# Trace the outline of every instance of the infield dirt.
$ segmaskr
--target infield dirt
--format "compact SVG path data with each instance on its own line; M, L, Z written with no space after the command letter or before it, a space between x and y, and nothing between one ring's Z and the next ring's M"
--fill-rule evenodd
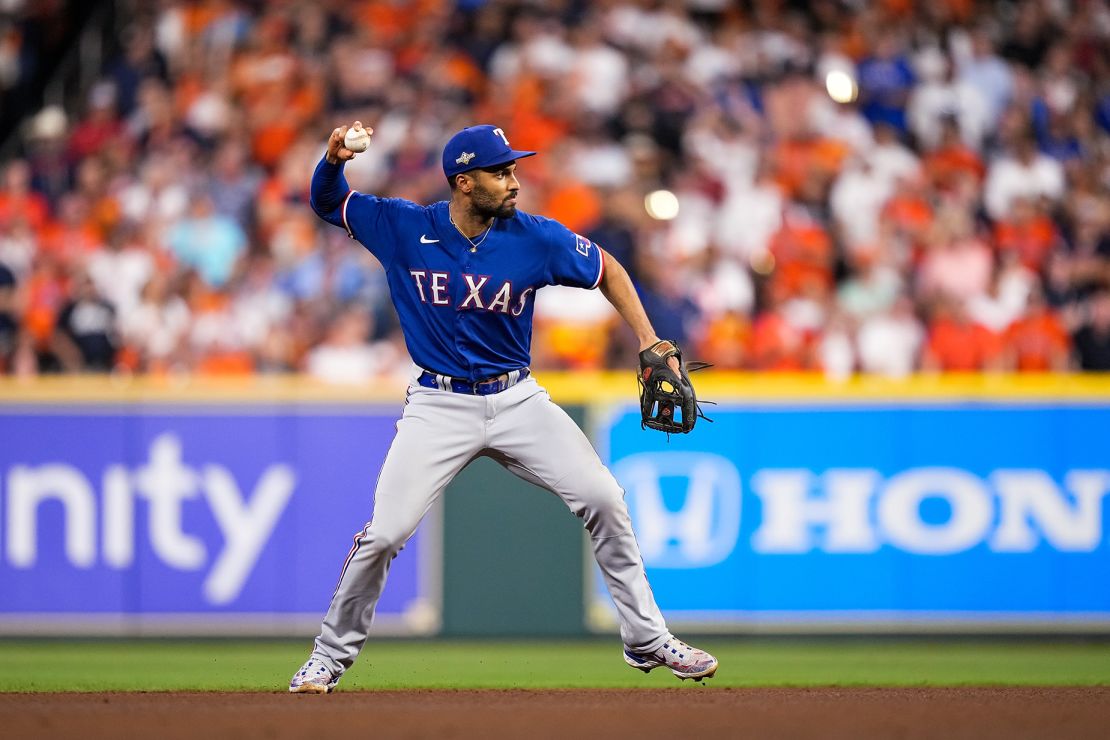
M926 688L690 688L623 690L341 691L328 696L296 696L280 693L104 693L0 694L0 727L5 737L98 740L105 738L206 738L321 738L351 736L383 738L520 738L525 740L611 738L661 739L686 738L986 738L1105 738L1110 724L1110 687L1062 688L1012 687Z

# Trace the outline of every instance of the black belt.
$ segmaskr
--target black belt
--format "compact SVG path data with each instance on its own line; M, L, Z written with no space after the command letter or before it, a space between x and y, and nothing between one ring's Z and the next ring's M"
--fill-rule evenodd
M508 372L498 376L474 382L467 380L436 374L426 370L422 371L417 380L418 384L424 387L470 395L490 395L502 392L528 377L531 369L527 368Z

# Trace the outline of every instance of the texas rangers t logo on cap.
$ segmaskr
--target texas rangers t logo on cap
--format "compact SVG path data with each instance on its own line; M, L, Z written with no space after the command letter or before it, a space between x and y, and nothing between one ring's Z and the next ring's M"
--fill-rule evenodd
M534 155L534 151L515 150L510 145L503 129L490 125L480 125L462 129L449 140L443 151L442 161L444 174L449 178L472 169L492 167L508 163L514 160ZM462 152L457 157L455 152Z

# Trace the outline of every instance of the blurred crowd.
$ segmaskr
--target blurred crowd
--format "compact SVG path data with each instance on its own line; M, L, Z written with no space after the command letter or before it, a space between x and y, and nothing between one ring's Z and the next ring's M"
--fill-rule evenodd
M0 140L6 137L9 130L20 120L41 106L44 90L60 62L72 48L76 37L95 8L95 3L66 0L0 0Z
M46 107L27 119L15 153L0 163L0 372L18 374L79 371L237 373L302 372L340 382L407 372L408 361L379 264L342 231L317 219L308 206L308 182L331 129L358 119L375 129L372 147L346 167L356 190L429 202L448 197L439 157L445 139L463 126L490 121L505 129L515 147L542 152L520 165L521 209L557 219L603 246L628 268L659 334L720 367L768 371L819 370L831 376L970 370L1110 370L1110 5L1104 0L1027 0L1012 2L877 0L596 0L313 0L172 0L121 3L120 47L77 109ZM538 294L533 352L538 368L632 367L637 347L600 293L549 287Z

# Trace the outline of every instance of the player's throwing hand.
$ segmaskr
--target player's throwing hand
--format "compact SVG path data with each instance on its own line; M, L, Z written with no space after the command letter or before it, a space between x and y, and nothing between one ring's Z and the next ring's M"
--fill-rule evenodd
M355 121L351 127L341 126L333 130L329 138L326 158L328 162L332 164L353 159L357 152L364 151L373 132L373 128L364 128L360 121ZM361 144L361 148L357 148L360 142L366 142ZM355 149L350 148L353 145Z

